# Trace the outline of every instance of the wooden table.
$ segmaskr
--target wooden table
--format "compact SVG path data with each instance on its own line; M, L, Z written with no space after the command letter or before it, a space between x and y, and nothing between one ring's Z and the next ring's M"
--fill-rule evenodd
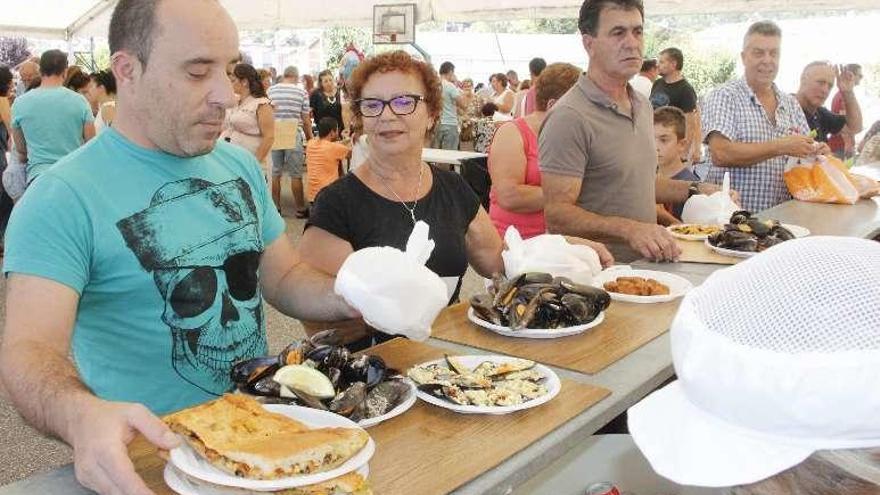
M527 480L539 474L545 477L561 476L565 467L563 455L576 448L580 448L593 433L672 376L673 372L669 346L669 336L665 333L593 376L554 368L561 378L584 384L599 386L611 391L611 395L573 417L557 428L455 490L455 494L507 494ZM862 201L854 206L819 205L794 201L782 204L761 214L762 217L777 218L785 222L803 225L818 234L869 236L880 228L880 206L876 200ZM78 495L90 493L75 482L72 466L68 465L0 488L0 495L18 495L47 494ZM632 263L634 268L659 270L678 274L698 284L723 265L694 263L671 263L659 264L644 262ZM432 339L431 344L453 352L470 354L487 352L470 347ZM571 483L564 484L571 490L553 495L575 495L584 491L574 478ZM419 466L425 470L432 471L430 466Z
M605 313L603 322L581 334L553 339L527 339L502 336L467 321L468 303L461 303L444 310L434 323L432 335L437 339L458 343L490 351L519 357L587 374L595 374L667 331L681 299L670 302L651 304L626 303L614 301Z
M447 493L485 472L611 394L605 389L564 379L559 395L542 406L502 416L460 414L419 401L406 413L369 429L369 433L376 443L376 453L370 462L370 482L377 494L416 493ZM420 363L442 358L445 350L402 339L396 339L366 351L382 357L392 368L403 370ZM164 462L156 453L156 449L141 439L130 446L131 456L139 473L158 495L173 494L163 481ZM469 457L468 452L480 454ZM419 469L430 465L433 469Z

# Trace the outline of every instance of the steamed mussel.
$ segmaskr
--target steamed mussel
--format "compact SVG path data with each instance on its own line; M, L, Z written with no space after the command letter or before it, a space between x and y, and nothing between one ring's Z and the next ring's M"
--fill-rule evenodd
M708 242L716 247L746 252L760 252L772 246L794 238L793 234L776 220L761 220L748 211L742 210L732 214L729 223L725 225L723 230L712 234L708 238Z
M546 273L525 273L509 279L499 274L494 275L488 294L479 294L472 297L470 301L471 306L478 317L493 324L510 327L513 331L528 328L537 329L550 329L568 327L589 323L610 305L611 299L609 294L601 289L577 283L565 277L555 277Z
M397 371L389 368L379 356L366 355L354 356L345 347L338 345L339 340L332 330L322 332L302 341L295 342L288 346L277 356L258 357L236 363L231 370L232 381L240 392L257 396L264 402L294 404L334 412L358 421L383 415L403 402L410 392L410 387ZM280 376L292 374L287 372L296 367L308 367L312 382L300 385L283 380ZM319 394L314 391L323 387L328 387L327 394Z

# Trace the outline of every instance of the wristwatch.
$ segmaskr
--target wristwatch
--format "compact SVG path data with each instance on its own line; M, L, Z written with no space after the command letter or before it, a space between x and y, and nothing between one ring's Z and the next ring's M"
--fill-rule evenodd
M699 182L693 181L695 182L691 182L688 189L688 193L687 197L689 198L695 195L699 194Z

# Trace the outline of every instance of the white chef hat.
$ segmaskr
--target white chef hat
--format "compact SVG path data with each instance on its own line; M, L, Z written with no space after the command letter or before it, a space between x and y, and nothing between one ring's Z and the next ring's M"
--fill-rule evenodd
M798 464L818 450L854 449L880 446L880 287L880 243L854 238L812 237L785 242L733 267L716 272L685 297L671 328L672 353L678 380L645 398L629 410L629 427L634 440L657 473L680 484L714 487L741 485L760 481Z

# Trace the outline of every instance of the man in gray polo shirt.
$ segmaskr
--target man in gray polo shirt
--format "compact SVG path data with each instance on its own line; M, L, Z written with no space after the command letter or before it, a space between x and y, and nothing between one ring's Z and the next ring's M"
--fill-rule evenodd
M557 102L545 121L539 137L539 156L542 173L546 223L550 232L588 238L606 243L617 261L628 262L643 257L655 260L676 260L681 250L671 235L656 222L655 203L681 203L695 193L710 194L719 188L712 184L678 181L656 177L657 160L653 134L653 111L650 102L627 83L640 69L643 58L643 5L641 0L586 0L580 9L579 24L583 44L589 56L589 66L576 85Z

